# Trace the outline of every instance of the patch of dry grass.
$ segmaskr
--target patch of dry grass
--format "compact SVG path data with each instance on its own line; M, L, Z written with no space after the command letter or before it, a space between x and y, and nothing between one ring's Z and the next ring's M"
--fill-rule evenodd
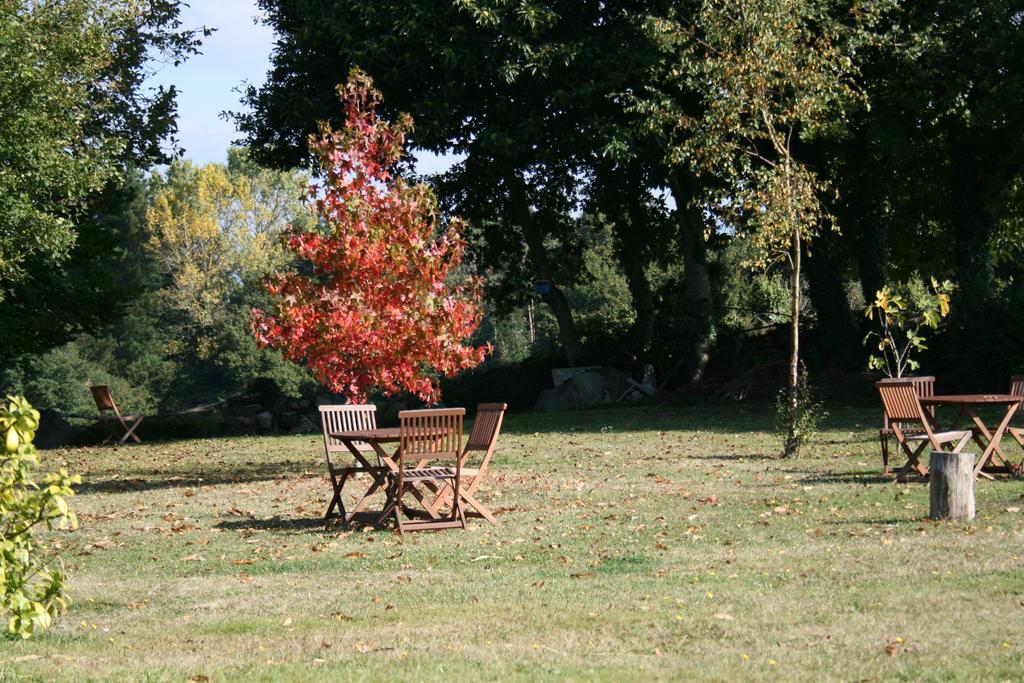
M247 438L161 443L121 449L80 449L46 453L44 467L66 462L86 479L74 503L82 521L80 531L59 534L74 604L55 629L31 641L0 643L0 664L5 675L31 679L259 680L388 679L667 679L1016 679L1023 665L1024 585L1021 581L1024 482L978 482L978 521L970 526L927 522L927 486L894 484L878 476L875 411L834 409L831 424L801 460L776 460L768 408L719 404L642 407L551 416L510 414L484 498L500 511L500 526L474 521L469 531L398 537L387 531L325 527L320 521L330 489L323 475L318 437Z

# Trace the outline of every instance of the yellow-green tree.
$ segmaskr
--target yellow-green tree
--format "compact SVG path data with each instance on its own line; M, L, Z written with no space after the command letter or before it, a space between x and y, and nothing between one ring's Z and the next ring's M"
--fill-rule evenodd
M155 176L153 196L146 218L149 235L146 248L166 280L158 293L160 305L176 312L186 333L180 341L194 345L200 358L209 357L216 349L215 329L233 303L248 290L254 290L263 276L284 266L289 257L279 238L287 225L308 220L301 203L307 180L299 173L270 171L256 166L239 149L231 149L227 165L212 163L200 167L187 160L175 160L165 174Z

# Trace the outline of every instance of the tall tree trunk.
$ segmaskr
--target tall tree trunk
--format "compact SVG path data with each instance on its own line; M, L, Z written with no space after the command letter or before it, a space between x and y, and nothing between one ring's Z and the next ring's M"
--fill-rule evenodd
M685 382L692 383L698 381L708 360L710 347L714 339L715 327L711 285L707 261L705 230L705 220L700 208L695 203L699 196L695 179L688 173L676 172L670 175L670 190L675 201L679 233L679 246L682 253L685 279L683 320L684 326L683 350L684 356L683 370Z
M837 235L832 231L815 238L813 247L806 248L806 270L810 297L817 315L815 352L819 355L828 357L836 367L856 368L861 362L861 335L850 307L845 286L841 261L836 253Z
M647 190L639 163L634 163L623 169L613 169L610 164L599 167L597 206L611 223L615 238L615 247L631 296L635 318L629 333L631 352L640 361L645 360L651 349L653 340L654 318L654 297L646 269L651 259L651 224L643 198Z
M827 201L831 211L837 216L843 239L837 240L835 234L825 234L815 240L813 249L805 250L808 256L806 266L811 296L816 308L821 313L815 283L819 263L823 274L827 275L837 264L823 263L818 258L822 250L821 243L827 242L826 251L834 254L839 243L851 244L863 295L866 303L874 301L875 293L888 282L889 245L889 220L884 211L890 189L887 185L889 179L882 169L886 167L885 156L879 158L858 139L850 139L830 154L828 145L812 143L800 146L806 162L808 154L813 160L813 165L821 174L835 162L833 155L838 153L844 179L841 193L835 202ZM856 330L855 337L860 336L859 316L853 315L853 323ZM825 254L824 262L837 261Z
M848 230L854 234L854 244L856 251L856 258L862 291L866 304L871 304L875 299L876 293L888 283L889 242L889 220L878 211L862 207L850 208L848 221L843 224L844 230Z
M639 361L644 362L650 352L653 341L654 317L654 298L646 271L646 259L637 247L630 248L628 234L621 238L624 247L620 250L620 260L633 303L635 319L629 332L629 336L633 353Z
M549 283L548 291L540 295L551 310L558 324L560 340L568 363L572 368L575 364L580 350L579 339L570 305L562 290L554 283L554 274L550 264L544 243L544 233L531 212L524 183L516 172L507 172L506 179L509 191L512 218L522 231L527 248L528 258L537 280Z
M790 287L791 304L790 339L790 355L787 382L788 423L784 452L785 458L798 456L800 444L797 429L801 409L799 392L800 384L800 375L799 342L801 298L800 289L802 247L799 229L795 229L792 237L793 243L791 252L792 264Z
M986 204L986 195L981 183L982 173L979 162L972 151L959 149L954 154L953 176L956 190L951 196L958 285L960 306L955 306L954 311L971 316L984 302L988 297L993 276L993 270L990 254L991 241L994 229L994 220Z

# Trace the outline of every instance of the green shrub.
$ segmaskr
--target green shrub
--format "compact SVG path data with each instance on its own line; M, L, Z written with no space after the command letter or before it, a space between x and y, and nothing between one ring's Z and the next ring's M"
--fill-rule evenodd
M816 401L811 387L807 380L806 369L801 365L796 391L795 416L790 414L794 407L790 405L788 388L782 388L777 397L775 407L775 433L787 440L790 438L790 429L792 425L792 445L792 453L797 454L818 433L820 426L828 416L822 403Z
M91 338L83 338L50 350L44 354L19 359L17 366L7 369L2 375L3 387L9 393L25 396L33 405L56 410L63 414L96 415L96 406L89 389L93 385L108 385L120 408L126 412L149 412L154 408L155 401L146 388L133 385L123 378L108 371L103 365L88 357L82 350L92 343Z
M5 443L0 457L0 582L3 586L3 610L8 619L8 634L29 638L39 629L49 628L52 619L67 606L62 573L50 566L47 546L33 535L33 529L42 526L49 530L62 526L74 528L77 524L74 514L69 508L66 499L74 494L72 486L81 482L79 475L71 475L64 469L46 475L38 482L32 478L32 470L38 461L32 442L39 424L39 413L22 397L7 396L7 404L0 409L0 432L4 435Z

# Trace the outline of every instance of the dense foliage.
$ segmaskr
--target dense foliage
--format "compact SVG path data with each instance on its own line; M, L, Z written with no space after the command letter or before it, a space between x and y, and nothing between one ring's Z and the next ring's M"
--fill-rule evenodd
M177 159L162 173L153 173L143 190L145 200L139 208L138 247L123 267L140 286L116 325L95 334L85 334L38 356L25 358L4 373L4 383L10 390L25 392L36 404L80 416L96 412L88 388L91 383L109 385L122 408L132 411L178 410L243 392L258 377L270 378L289 396L310 392L314 383L308 371L283 360L277 352L259 349L248 329L251 308L270 303L261 285L268 269L286 267L292 258L281 242L287 225L310 225L311 219L301 200L309 178L303 173L267 171L253 164L242 150L230 149L227 164L197 165Z
M470 219L470 253L487 278L487 295L504 311L523 310L535 289L558 323L559 339L568 361L587 359L590 345L581 341L579 310L565 292L577 285L579 247L586 241L590 216L609 224L617 269L628 283L632 324L619 338L620 356L650 359L671 384L699 379L704 365L760 338L756 321L799 322L761 299L785 274L736 274L742 263L784 253L786 263L800 257L805 273L788 284L809 299L797 307L814 339L809 364L854 370L866 367L862 308L886 282L922 270L960 283L951 333L973 335L987 317L974 314L1010 298L1021 276L1019 260L1007 257L1021 248L1020 193L1024 146L1014 94L1024 88L1024 54L1019 7L1004 0L971 3L695 2L441 2L381 3L260 1L279 36L268 81L245 96L250 109L237 118L260 160L285 166L305 158L304 140L318 120L337 120L326 96L349 68L357 64L374 75L392 107L412 113L418 123L409 140L418 148L459 153L461 161L436 182L443 206ZM786 187L797 189L799 233L781 228L775 200ZM775 135L743 136L746 152L734 146L738 124ZM772 116L766 122L746 95L761 92ZM723 164L707 158L723 151L744 163Z
M390 125L376 115L380 95L367 75L355 71L339 92L345 111L345 128L336 132L325 127L309 144L321 167L322 185L311 189L310 197L322 230L292 230L287 244L300 260L309 261L311 273L290 272L276 275L267 286L276 303L272 314L254 310L253 330L261 344L281 349L289 359L305 364L327 388L359 403L371 389L379 388L388 396L405 390L430 404L441 398L435 373L448 376L481 363L487 349L464 344L480 324L479 283L476 278L456 278L466 244L460 234L461 223L454 219L438 237L434 196L425 184L410 186L392 172L403 151L405 131L412 125L407 118Z
M173 62L194 51L199 34L179 29L176 0L107 2L0 3L1 93L12 102L0 132L10 163L37 160L39 186L22 187L28 174L8 177L14 200L54 218L47 230L10 226L21 254L12 253L3 311L13 326L25 330L2 351L7 388L25 390L37 402L77 413L90 412L87 383L104 380L137 407L179 408L243 391L257 378L270 378L290 396L316 392L313 370L333 388L363 394L373 384L422 392L427 388L369 371L341 356L361 348L410 377L432 364L401 343L404 365L367 331L381 323L376 314L343 324L288 325L324 340L292 338L296 364L257 344L248 327L251 308L277 312L261 281L267 272L296 272L311 283L347 266L328 238L339 222L326 205L305 212L298 199L309 180L293 170L300 164L315 173L326 150L319 123L339 132L348 123L335 91L355 66L366 70L386 97L376 106L383 120L395 121L410 148L455 155L452 168L429 181L436 203L414 184L415 163L397 156L383 168L398 195L432 214L420 226L424 243L440 239L458 215L464 261L448 270L454 281L479 276L483 295L470 347L493 344L494 353L463 382L445 380L460 400L521 363L532 394L548 368L568 363L614 365L638 374L647 362L656 366L659 387L771 397L786 383L792 400L803 360L815 385L825 372L865 373L859 382L870 396L869 350L860 343L877 322L860 315L881 290L920 272L954 284L950 311L911 359L954 389L997 389L1024 366L1024 337L1016 312L1024 300L1024 132L1018 103L1024 90L1024 44L1019 5L1007 0L894 2L757 1L456 0L365 3L354 0L259 0L277 37L267 81L246 91L238 123L248 144L223 166L201 168L179 160L155 175L139 172L160 159L174 133L173 91L144 93L145 54ZM58 191L42 186L88 159L96 161ZM54 111L103 113L90 123L54 118ZM38 39L62 21L51 52ZM403 128L399 111L411 114L417 127ZM54 93L54 77L68 80L68 90ZM729 384L746 376L746 388L730 393ZM65 168L56 162L65 153L78 156ZM385 310L384 293L368 309ZM110 28L98 33L84 15ZM292 248L280 240L290 223Z
M145 200L139 171L169 160L176 130L175 88L153 87L145 82L158 64L177 63L195 53L204 29L182 29L178 18L181 0L1 0L0 7L0 198L0 291L6 325L20 330L0 350L0 359L15 367L20 353L35 354L120 319L139 284L128 265L137 240L139 204Z
M71 475L64 469L46 475L37 482L31 472L38 459L32 441L39 426L40 414L22 397L8 396L0 411L0 429L4 436L4 447L0 453L0 582L3 588L2 606L9 634L29 638L37 630L49 627L53 618L67 606L60 560L50 555L50 549L33 534L38 528L76 527L77 521L66 500L74 494L72 486L81 482L79 475Z

